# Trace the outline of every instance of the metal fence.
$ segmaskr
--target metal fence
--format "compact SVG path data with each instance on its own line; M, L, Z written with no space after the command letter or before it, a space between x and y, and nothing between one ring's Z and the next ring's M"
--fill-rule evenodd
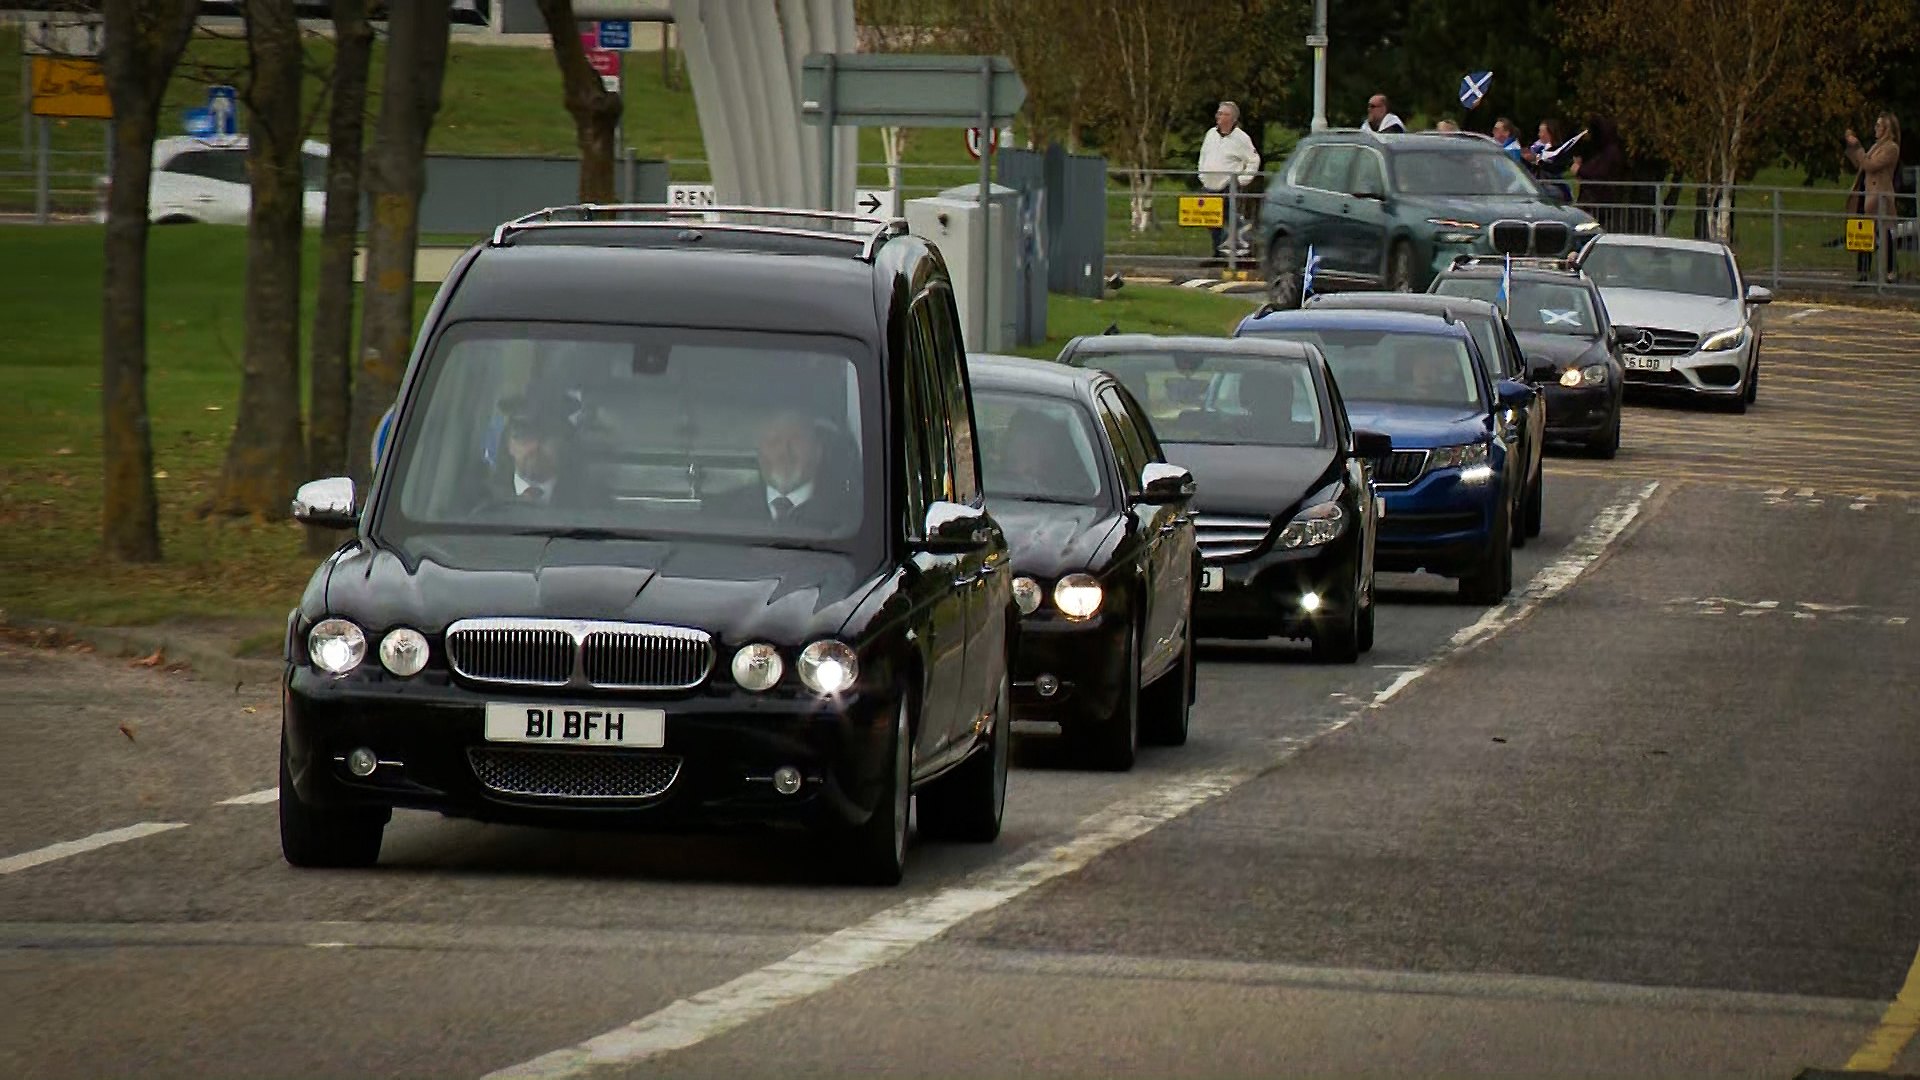
M1910 194L1898 199L1900 216L1880 219L1875 252L1866 255L1846 249L1847 222L1862 215L1847 212L1848 193L1845 189L1748 185L1734 187L1724 206L1716 205L1725 189L1698 183L1621 183L1574 186L1573 204L1591 214L1610 231L1643 235L1724 239L1734 251L1747 277L1773 286L1838 287L1886 293L1920 293L1920 215ZM1109 170L1107 259L1119 266L1170 273L1213 273L1226 268L1258 272L1261 249L1257 219L1262 195L1251 191L1228 203L1229 214L1252 235L1251 250L1241 256L1217 248L1218 238L1210 228L1179 225L1178 202L1181 197L1202 194L1191 170L1160 170L1147 173L1147 184L1136 186L1124 170Z

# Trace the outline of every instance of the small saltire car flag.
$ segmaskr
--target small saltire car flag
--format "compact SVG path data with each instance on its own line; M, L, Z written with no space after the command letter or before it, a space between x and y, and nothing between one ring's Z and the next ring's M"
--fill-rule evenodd
M1310 244L1306 257L1301 286L1301 294L1303 298L1312 295L1315 273L1320 263L1320 259Z
M1464 108L1471 110L1475 108L1482 102L1489 88L1492 76L1491 70L1464 75L1460 86L1459 99Z
M1511 290L1511 254L1503 256L1503 268L1496 299L1502 308L1503 312L1510 312Z

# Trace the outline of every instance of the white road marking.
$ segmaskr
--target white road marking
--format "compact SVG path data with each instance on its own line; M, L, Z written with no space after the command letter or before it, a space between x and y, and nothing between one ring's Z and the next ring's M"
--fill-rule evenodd
M10 874L85 852L188 826L186 822L146 822L94 834L80 839L53 844L39 849L0 859L0 875Z
M1822 308L1810 308L1787 315L1786 318L1791 321L1799 321L1826 310Z
M253 805L278 802L279 790L276 786L258 791L222 800L215 804L221 806Z
M1427 662L1401 673L1367 703L1286 744L1275 757L1245 765L1191 773L1171 783L1111 805L1083 820L1068 840L1017 854L1011 867L991 867L931 895L902 902L776 962L679 1001L605 1034L487 1075L489 1080L581 1077L601 1069L626 1067L704 1042L905 955L967 919L1007 904L1040 884L1082 869L1096 858L1236 789L1384 703L1449 657L1484 643L1572 584L1593 567L1633 521L1660 483L1656 480L1627 493L1603 509L1563 555L1536 574L1520 597L1497 606L1444 644Z

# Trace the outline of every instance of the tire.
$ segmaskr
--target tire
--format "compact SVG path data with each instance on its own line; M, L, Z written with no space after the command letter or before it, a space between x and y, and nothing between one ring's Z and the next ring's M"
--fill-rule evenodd
M903 878L912 801L910 695L903 693L890 737L891 768L888 778L890 797L877 807L867 821L848 830L840 839L838 854L845 877L857 883L884 886L897 885Z
M918 793L919 835L928 839L976 843L990 842L997 838L1002 828L1010 753L1010 676L1003 674L993 707L988 749L977 752L951 772Z
M1621 439L1621 405L1616 401L1613 421L1608 431L1596 437L1588 443L1588 449L1596 457L1608 460L1614 459L1617 455Z
M389 809L328 809L305 804L294 787L287 764L286 737L283 728L279 768L279 824L283 857L290 865L306 868L366 868L377 863L386 824L392 815Z
M1370 573L1367 590L1365 606L1362 610L1358 636L1360 653L1372 652L1375 636L1375 620L1377 603L1374 596L1375 586Z
M1466 602L1490 606L1500 602L1510 592L1512 579L1512 546L1509 539L1512 524L1508 515L1503 514L1495 527L1495 533L1488 555L1474 572L1462 577L1459 584L1460 595Z
M1360 600L1362 592L1362 575L1357 572L1352 591L1345 608L1346 615L1323 625L1322 632L1314 634L1311 639L1312 658L1317 662L1343 664L1355 664L1363 650L1361 641L1362 615Z
M1736 415L1742 415L1747 412L1748 400L1744 391L1725 402L1725 410Z
M1755 352L1750 361L1747 383L1744 392L1744 400L1749 404L1757 403L1757 393L1760 370L1758 360L1758 346L1756 345Z
M1175 665L1142 694L1142 741L1161 746L1183 746L1188 738L1195 674L1195 661L1190 601L1184 640Z
M1128 772L1134 765L1140 743L1141 692L1139 667L1140 655L1140 633L1137 622L1129 627L1124 662L1124 676L1119 700L1111 716L1084 718L1076 736L1083 759L1092 767L1105 771Z
M1525 502L1525 510L1522 521L1522 530L1529 539L1541 535L1543 525L1544 475L1536 475L1530 487L1530 493Z
M1302 255L1294 242L1283 234L1277 234L1269 240L1263 264L1263 273L1266 278L1268 302L1277 310L1291 310L1300 307L1302 300Z
M1389 291L1402 292L1414 292L1414 279L1413 250L1411 244L1403 240L1395 243L1389 252L1385 286Z
M1524 484L1519 497L1511 506L1510 515L1515 521L1524 523L1526 515L1527 505L1530 500L1531 485ZM1528 536L1523 524L1511 530L1511 544L1516 549L1525 548Z

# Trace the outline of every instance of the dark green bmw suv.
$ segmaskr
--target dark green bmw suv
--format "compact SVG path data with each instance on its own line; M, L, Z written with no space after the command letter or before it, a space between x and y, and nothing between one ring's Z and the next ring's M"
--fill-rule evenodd
M1425 290L1433 277L1462 253L1496 253L1490 227L1498 221L1563 223L1565 245L1539 255L1564 254L1600 231L1592 217L1547 195L1524 169L1489 139L1472 133L1383 135L1354 130L1325 132L1304 138L1268 186L1258 219L1270 299L1277 308L1299 306L1309 248L1316 259L1311 288L1317 293L1356 289Z

